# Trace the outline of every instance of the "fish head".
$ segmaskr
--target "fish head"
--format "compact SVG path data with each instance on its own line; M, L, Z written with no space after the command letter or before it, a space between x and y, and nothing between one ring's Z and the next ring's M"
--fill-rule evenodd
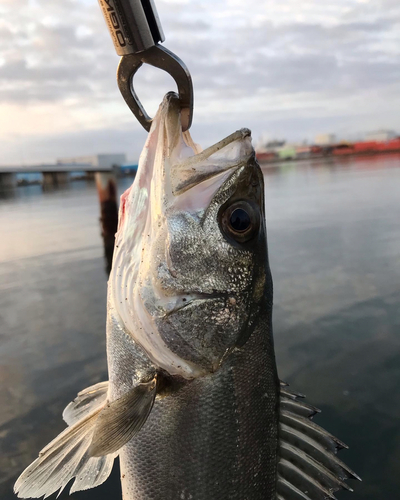
M179 102L173 93L165 98L155 119L139 163L138 173L132 187L122 196L119 225L112 272L110 276L111 306L127 331L144 350L155 364L172 375L178 375L188 379L214 372L233 349L243 344L251 333L257 313L270 283L266 241L263 176L255 158L249 130L242 129L204 151L194 144L188 132L181 132Z

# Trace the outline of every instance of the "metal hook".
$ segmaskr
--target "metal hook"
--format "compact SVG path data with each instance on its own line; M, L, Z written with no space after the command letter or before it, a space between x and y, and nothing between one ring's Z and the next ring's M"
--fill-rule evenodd
M123 55L120 62L117 73L117 81L121 93L132 112L144 128L148 131L150 130L152 119L146 112L141 103L133 87L133 78L136 73L143 63L149 64L157 68L164 70L172 76L177 84L179 97L181 105L181 116L182 130L185 131L189 129L192 123L193 111L193 88L191 76L186 66L180 58L164 47L158 44L142 52L134 54Z

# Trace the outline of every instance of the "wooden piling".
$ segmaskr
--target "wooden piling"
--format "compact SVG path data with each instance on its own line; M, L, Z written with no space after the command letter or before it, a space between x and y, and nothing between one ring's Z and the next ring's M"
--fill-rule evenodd
M50 172L52 171L43 172L43 187L44 189L57 187L62 186L68 183L70 177L69 172L65 171L58 171Z
M4 189L13 188L17 186L17 182L16 175L15 173L2 172L4 173L0 173L0 189Z
M115 238L115 234L117 230L118 220L117 194L116 177L114 172L96 172L95 179L99 197L100 205L100 218L106 263L106 270L109 275L111 269Z

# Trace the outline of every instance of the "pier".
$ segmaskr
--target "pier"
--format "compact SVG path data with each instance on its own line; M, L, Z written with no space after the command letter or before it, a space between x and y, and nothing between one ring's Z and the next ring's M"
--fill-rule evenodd
M56 163L50 164L15 165L9 166L0 165L0 188L12 188L18 185L17 174L38 173L42 175L42 183L44 187L61 185L68 182L72 173L83 172L89 177L94 178L95 172L113 172L121 167L126 161L126 154L99 154L90 156L63 159L57 160Z

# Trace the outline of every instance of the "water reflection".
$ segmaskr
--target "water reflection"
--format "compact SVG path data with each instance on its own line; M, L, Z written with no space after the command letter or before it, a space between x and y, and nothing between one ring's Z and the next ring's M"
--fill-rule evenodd
M351 496L344 492L336 496L356 500L396 499L400 486L397 472L400 455L400 404L396 396L400 381L399 359L400 349L400 157L380 157L292 163L265 168L270 257L275 287L274 330L280 376L294 388L307 394L309 401L324 410L316 420L350 445L350 450L341 453L343 459L363 477L363 483L353 485L356 490ZM11 489L16 476L64 426L60 416L64 406L83 388L106 378L105 341L106 289L101 235L98 222L99 204L94 184L80 180L55 191L43 193L40 186L24 186L0 200L0 225L3 236L0 248L0 436L0 499L14 499ZM112 477L102 487L73 495L79 500L120 498L118 470L115 466ZM118 188L120 193L131 183L131 179L122 179ZM70 498L64 491L60 498Z

